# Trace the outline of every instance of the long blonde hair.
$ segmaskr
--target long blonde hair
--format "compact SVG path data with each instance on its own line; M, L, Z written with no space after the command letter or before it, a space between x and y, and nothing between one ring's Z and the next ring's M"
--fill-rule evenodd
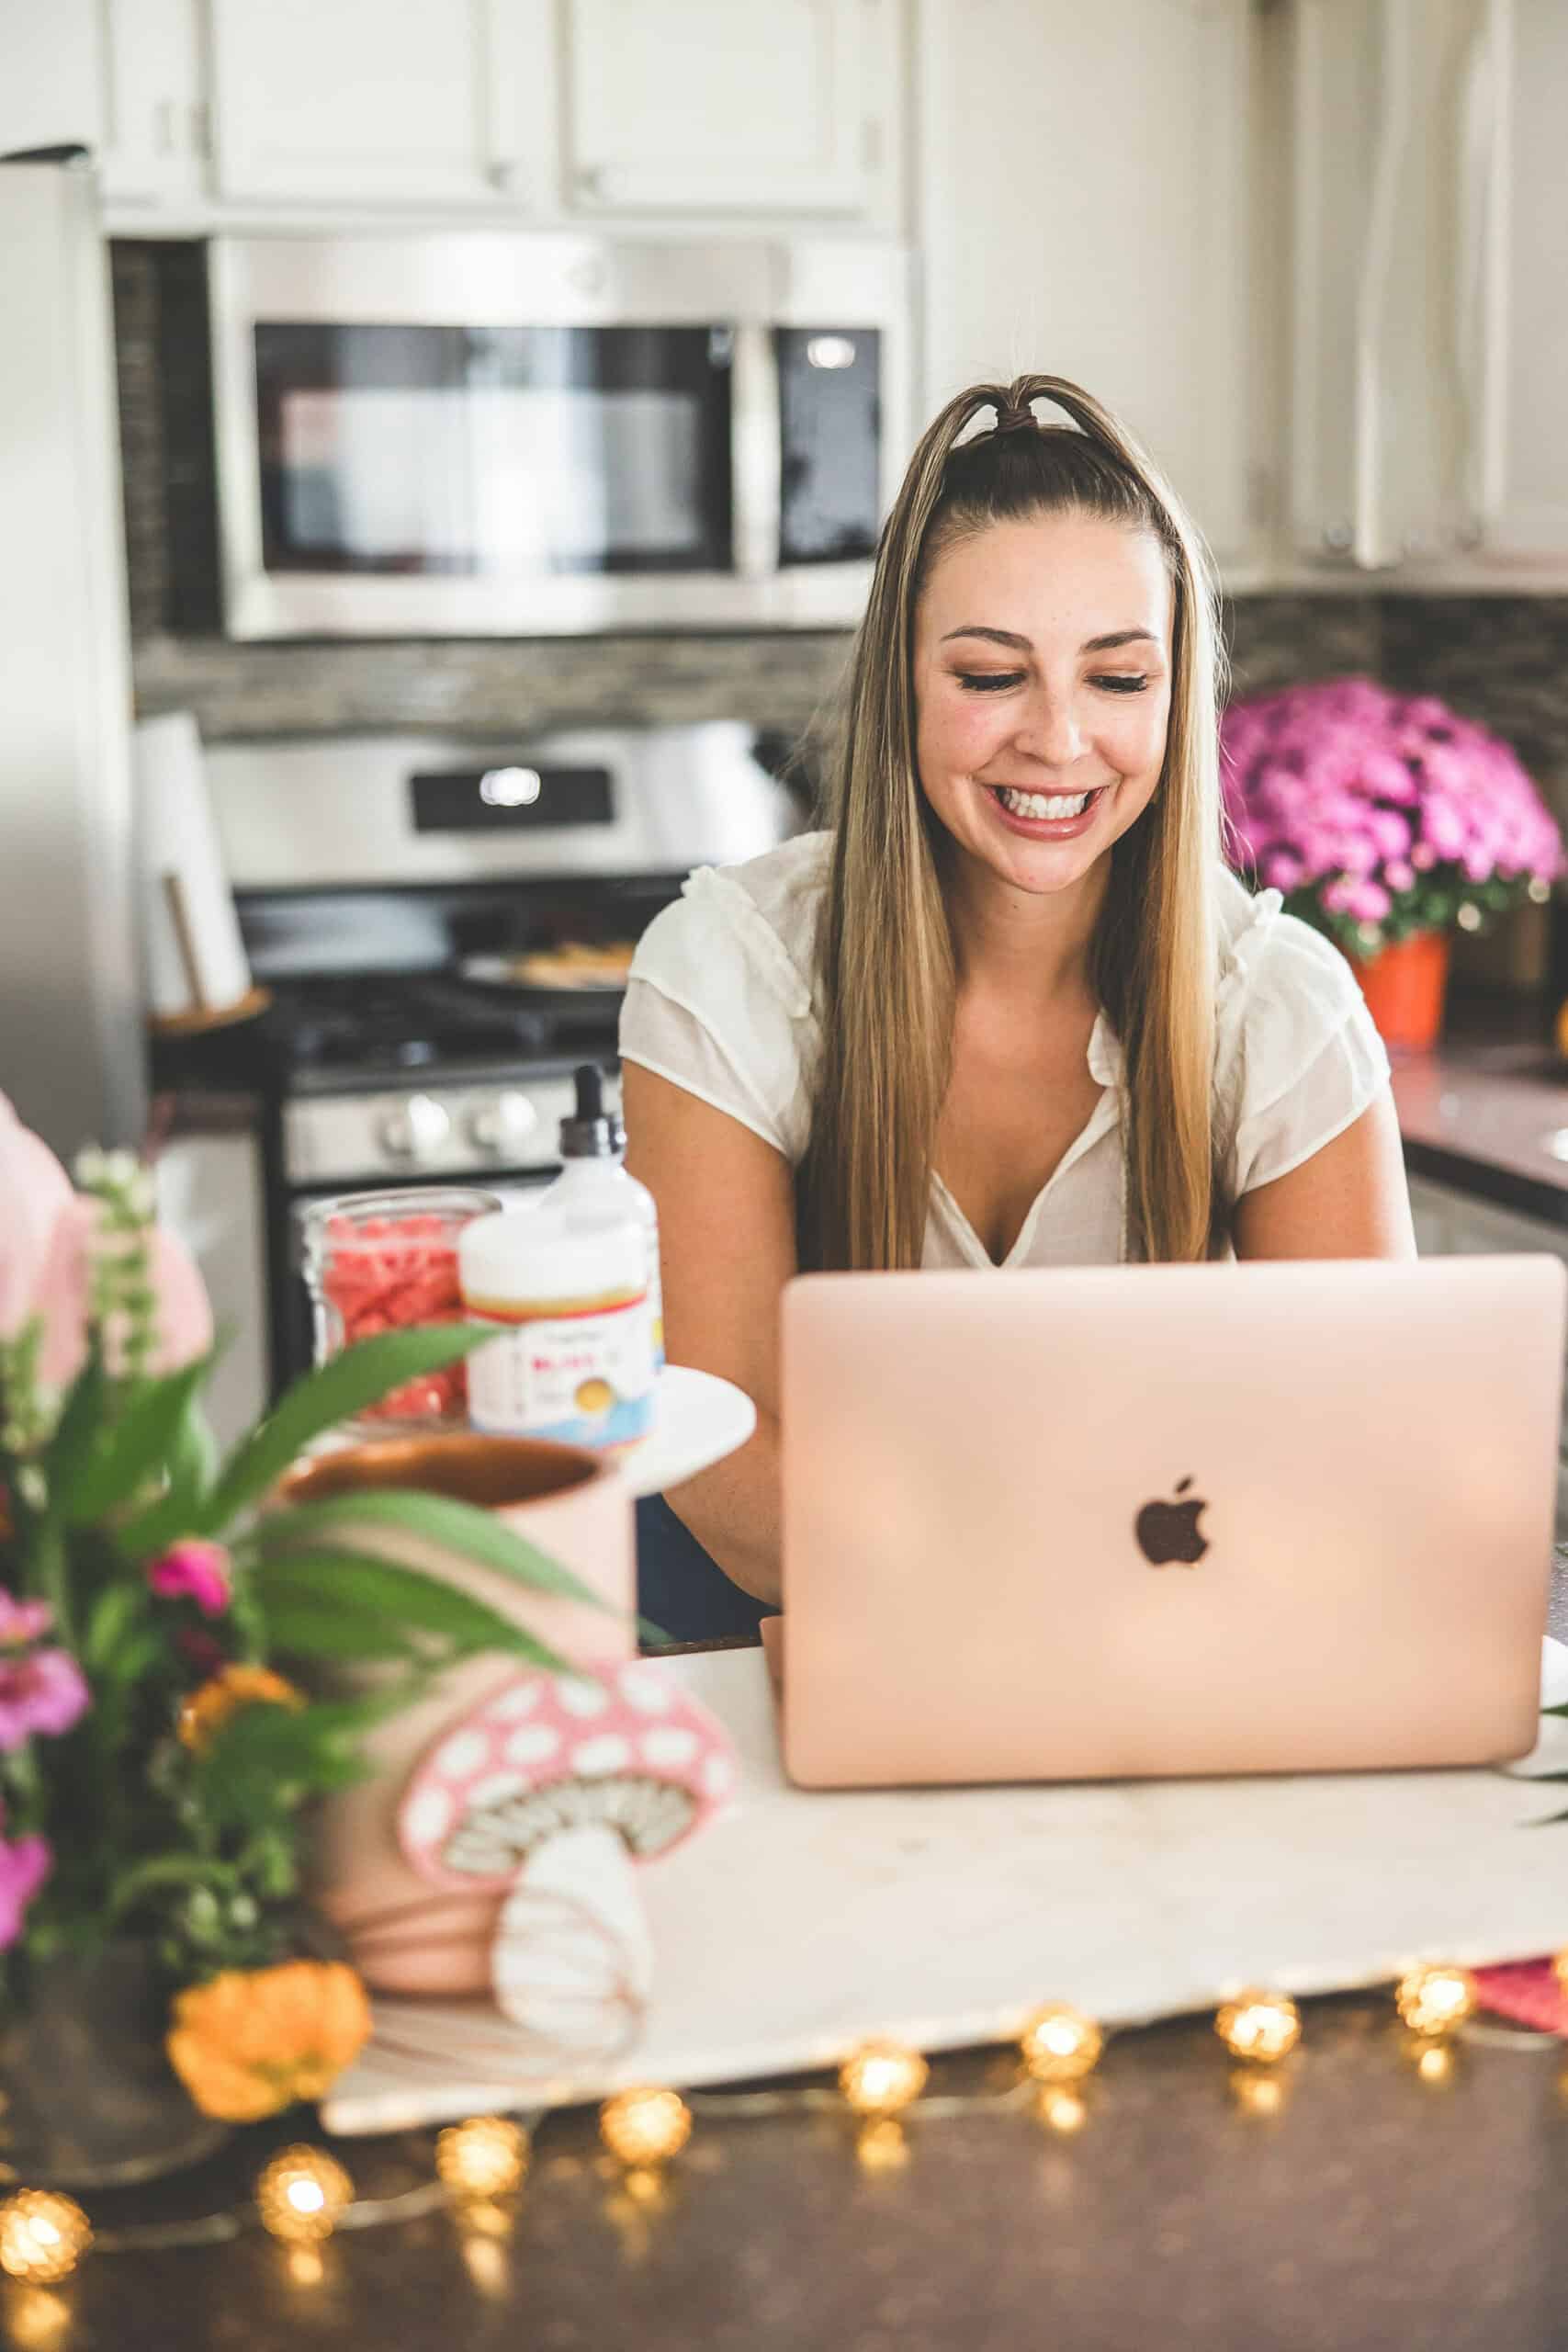
M937 1125L949 1080L955 992L954 956L939 866L939 826L917 776L913 642L918 597L934 560L955 540L998 522L1068 510L1102 517L1158 540L1173 594L1171 699L1162 776L1150 806L1118 841L1090 953L1090 981L1122 1045L1125 1229L1129 1255L1180 1261L1210 1255L1221 1217L1213 1143L1213 993L1218 964L1214 880L1223 842L1215 725L1221 658L1215 586L1201 541L1156 464L1110 411L1068 380L1035 375L972 388L947 403L919 441L882 535L867 610L856 639L829 798L835 843L818 954L824 1043L814 1088L813 1122L797 1192L801 1263L816 1268L901 1269L920 1264ZM1074 426L1039 426L1027 413L1038 399L1054 401ZM998 428L960 438L986 409L996 410Z

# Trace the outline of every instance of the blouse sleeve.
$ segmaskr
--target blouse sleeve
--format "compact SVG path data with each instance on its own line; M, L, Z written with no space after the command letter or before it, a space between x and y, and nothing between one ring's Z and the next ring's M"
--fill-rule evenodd
M1234 1124L1227 1174L1232 1201L1296 1169L1355 1122L1387 1088L1391 1072L1386 1052L1346 959L1329 941L1298 920L1280 913L1276 894L1269 893L1232 948L1230 969L1222 980L1217 1010L1222 1057L1230 1062L1229 1102Z
M796 1164L806 1149L811 1115L804 1066L812 1016L809 989L747 891L722 874L704 868L692 877L681 900L662 911L642 935L629 975L620 1027L620 1055L733 1117Z

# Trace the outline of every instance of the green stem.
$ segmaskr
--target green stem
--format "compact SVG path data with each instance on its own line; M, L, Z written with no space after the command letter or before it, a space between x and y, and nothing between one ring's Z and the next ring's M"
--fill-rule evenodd
M237 1892L241 1877L235 1866L214 1858L175 1855L156 1858L133 1867L117 1881L109 1894L106 1914L111 1926L119 1920L145 1893L159 1886L199 1884L215 1881Z

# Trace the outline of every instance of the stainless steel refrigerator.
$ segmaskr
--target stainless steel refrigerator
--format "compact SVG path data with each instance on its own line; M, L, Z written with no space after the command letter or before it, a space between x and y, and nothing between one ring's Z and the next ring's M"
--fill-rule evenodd
M147 1113L143 996L137 922L130 741L132 700L108 259L93 175L77 163L0 162L0 1090L62 1157L88 1140L139 1141Z

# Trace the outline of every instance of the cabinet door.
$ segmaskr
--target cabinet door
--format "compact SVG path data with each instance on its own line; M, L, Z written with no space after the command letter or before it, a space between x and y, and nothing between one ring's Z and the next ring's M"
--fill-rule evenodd
M249 1134L181 1136L164 1147L153 1167L159 1222L184 1242L197 1264L209 1295L215 1328L227 1337L206 1393L207 1414L221 1446L227 1449L257 1419L268 1397L265 1219L258 1145Z
M728 0L564 0L561 57L568 198L573 209L593 212L746 209L864 218L877 209L897 111L897 93L886 70L893 38L893 0L770 0L767 7Z
M1495 0L1496 168L1474 188L1472 235L1476 276L1490 252L1497 294L1490 315L1477 308L1479 537L1481 557L1517 571L1524 587L1533 568L1552 565L1559 579L1568 565L1568 434L1563 429L1568 384L1568 198L1565 195L1564 95L1568 90L1568 8L1562 0Z
M116 209L164 204L198 197L203 188L209 140L197 0L96 0L105 122L99 164L106 200Z
M1295 156L1292 527L1297 548L1307 559L1375 569L1450 552L1461 534L1465 411L1470 390L1461 340L1459 214L1463 148L1489 0L1300 0L1293 77Z
M1126 0L1117 8L1085 8L1079 0L921 0L919 14L919 201L926 261L923 405L926 415L967 383L1040 370L1074 379L1122 414L1163 465L1223 562L1246 559L1252 537L1252 321L1247 314L1253 93L1248 0Z
M547 112L547 75L525 71L546 17L544 0L209 0L215 81L217 175L222 196L280 201L487 205L538 200L540 161L527 130L536 108ZM532 107L524 99L525 84L536 95Z

